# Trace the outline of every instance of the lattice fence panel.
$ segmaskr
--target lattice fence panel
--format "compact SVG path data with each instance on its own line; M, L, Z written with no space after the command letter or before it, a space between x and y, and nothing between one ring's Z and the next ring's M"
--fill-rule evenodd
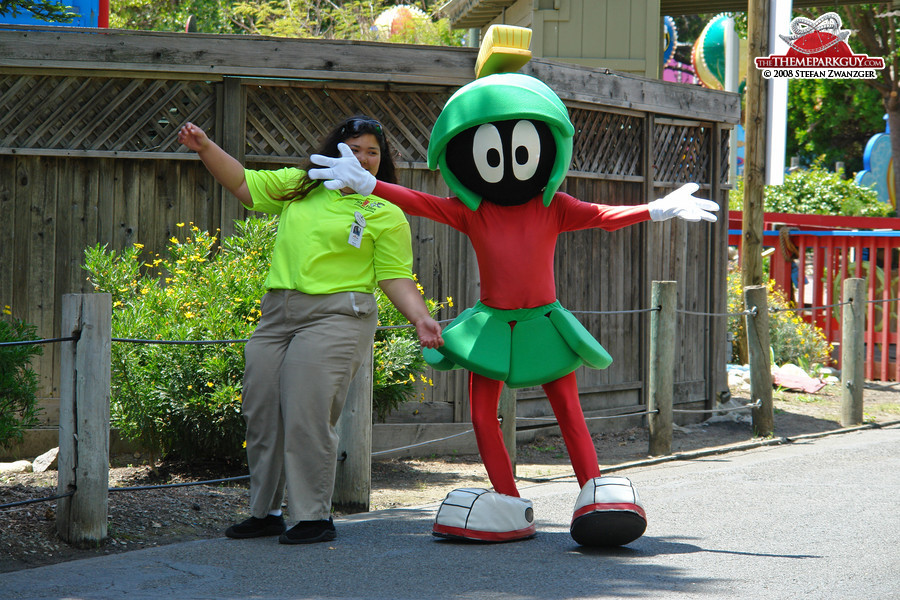
M29 148L103 152L187 152L176 140L178 129L183 122L190 120L205 129L211 137L215 136L215 92L211 83L158 79L142 79L7 75L0 77L0 148Z
M705 126L682 125L656 122L654 129L653 163L656 169L655 183L665 183L709 182L712 128Z
M247 158L278 157L304 158L311 154L336 121L345 116L364 114L377 119L382 123L395 155L395 160L416 163L426 163L428 142L432 126L451 92L440 87L433 92L424 90L397 92L386 90L344 89L326 89L319 87L252 86L247 88Z
M638 117L594 110L578 109L570 109L570 118L576 130L574 142L572 169L576 171L599 174L623 176L641 176L641 160L643 120Z

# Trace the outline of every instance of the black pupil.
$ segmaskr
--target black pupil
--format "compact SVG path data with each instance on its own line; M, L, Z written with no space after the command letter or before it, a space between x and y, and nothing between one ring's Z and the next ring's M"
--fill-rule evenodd
M528 148L524 146L518 146L515 151L515 157L517 164L523 165L527 163L528 159Z
M491 148L488 152L486 157L489 165L492 167L496 167L500 165L500 152L496 149Z

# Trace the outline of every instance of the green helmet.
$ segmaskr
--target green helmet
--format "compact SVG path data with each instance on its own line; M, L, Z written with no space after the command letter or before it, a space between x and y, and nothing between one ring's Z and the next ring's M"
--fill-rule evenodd
M464 186L447 167L446 150L448 142L460 133L472 127L492 122L523 119L540 121L548 125L556 144L556 157L543 194L543 204L548 206L569 169L573 148L574 127L569 119L566 107L555 93L545 84L536 78L518 73L499 73L480 78L459 89L448 99L433 128L428 149L428 166L432 171L440 167L442 175L453 194L472 210L477 210L482 198Z

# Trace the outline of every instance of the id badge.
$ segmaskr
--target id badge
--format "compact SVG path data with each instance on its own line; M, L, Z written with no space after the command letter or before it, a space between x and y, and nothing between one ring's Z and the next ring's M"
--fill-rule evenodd
M361 248L362 235L363 229L358 224L354 223L351 227L350 234L348 240L348 244L357 248Z
M366 221L362 214L358 211L354 213L354 222L351 227L348 243L352 246L359 249L361 246L363 232L366 225Z

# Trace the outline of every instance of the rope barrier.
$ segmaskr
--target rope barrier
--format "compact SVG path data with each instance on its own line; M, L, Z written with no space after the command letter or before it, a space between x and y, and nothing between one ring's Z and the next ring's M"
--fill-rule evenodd
M588 417L584 417L584 421L597 420L601 420L632 417L635 416L641 416L653 414L656 414L660 411L656 410L630 413L625 413L614 415L608 415ZM555 417L518 417L517 415L516 420L529 421L556 422L558 421Z
M739 411L762 407L762 402L760 398L756 402L738 407L726 408L702 409L672 409L672 413L723 413Z
M249 475L226 478L193 482L187 482L171 484L166 484L142 486L120 487L109 488L108 493L131 491L140 491L162 489L184 487L212 484L250 479Z
M844 301L842 302L836 303L828 305L811 307L797 307L775 308L771 307L768 309L770 313L787 312L797 312L828 309L852 303L849 301Z
M569 311L573 314L607 315L626 314L660 311L661 307L657 306L652 308L611 311Z
M131 491L141 491L224 483L249 479L249 475L185 483L108 488L109 493ZM209 340L157 340L134 338L110 338L113 342L173 345L230 344L249 342L248 339ZM473 428L462 432L444 437L371 453L373 457L441 442L472 433ZM737 407L712 409L672 409L672 413L723 413L757 408L761 406L761 399L751 404ZM79 337L75 336L8 342L0 342L0 347L5 347L78 341ZM758 315L756 308L734 313L712 313L675 309L678 313L697 316L722 317ZM612 311L570 311L574 314L601 315L632 314L638 313L660 311L662 307L658 306L652 308ZM42 502L46 502L72 496L74 492L64 494L4 504L0 505L0 509L7 509ZM585 417L585 421L635 417L656 414L657 410L621 414ZM851 302L841 302L830 305L813 307L789 308L768 308L769 312L798 312L806 310L821 310L842 306ZM556 417L517 417L517 421L538 421L548 423L557 423ZM378 326L379 330L407 328L414 327L411 323L406 325ZM900 298L867 300L867 303L897 302ZM448 323L453 319L446 319L438 323Z
M372 457L381 455L422 446L438 442L447 440L474 432L474 429L470 429L465 431L442 438L435 439L388 450L384 450L372 453Z
M692 311L676 309L676 313L699 316L724 317L741 316L754 315L756 314L755 310L747 310L738 312L716 313Z
M72 341L76 341L80 338L74 336L66 337L32 340L7 342L0 342L0 347L2 347L42 344L51 343Z
M246 343L250 339L220 340L155 340L147 339L125 338L114 338L110 340L114 342L133 343L138 343L162 345L195 345L236 343Z
M0 505L0 509L5 509L20 506L41 502L51 501L67 497L74 495L74 491L63 494L41 498L21 501Z

